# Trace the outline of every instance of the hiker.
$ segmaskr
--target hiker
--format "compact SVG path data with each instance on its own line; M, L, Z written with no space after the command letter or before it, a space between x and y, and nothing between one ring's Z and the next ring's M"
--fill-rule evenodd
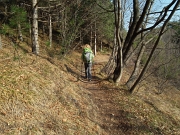
M92 77L91 72L92 64L94 56L94 55L89 44L85 44L83 47L83 50L81 58L82 60L82 65L84 62L85 74L85 78L89 81L91 81Z

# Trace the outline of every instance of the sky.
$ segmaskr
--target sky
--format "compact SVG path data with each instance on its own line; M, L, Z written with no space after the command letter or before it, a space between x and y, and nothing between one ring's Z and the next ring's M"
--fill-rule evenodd
M168 4L172 2L172 0L155 0L155 3L154 3L152 12L158 12L162 11L163 7L167 6ZM172 17L171 21L179 21L180 19L180 10L176 11L173 17ZM158 14L152 14L149 22L148 26L151 26L151 24L154 24L156 19L158 18L156 17L160 15ZM125 25L125 29L128 29L129 22L130 12L128 13L127 11L127 14L125 16L125 22L126 20ZM130 0L129 2L129 6L130 4L131 6L128 7L130 8L126 10L128 11L132 11L132 3L131 5L132 1L133 0ZM140 1L142 0L138 0Z
M157 11L161 11L163 9L161 8L167 5L173 1L171 0L154 0L156 1L155 6ZM174 15L171 20L173 21L177 21L180 20L180 11L176 11Z

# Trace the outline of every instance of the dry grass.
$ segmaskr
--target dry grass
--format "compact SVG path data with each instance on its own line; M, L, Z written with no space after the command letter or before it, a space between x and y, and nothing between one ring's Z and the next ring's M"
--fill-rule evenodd
M15 135L22 134L33 134L31 135L38 134L36 135L47 134L51 135L54 134L68 134L66 135L75 134L95 134L103 132L97 124L90 120L91 117L96 117L96 113L93 112L93 108L97 107L91 101L89 93L82 88L75 84L68 81L68 74L60 68L63 63L59 62L59 66L57 66L48 61L46 56L36 56L30 53L25 53L20 49L18 48L17 54L11 53L14 51L14 47L9 43L0 50L0 65L1 69L0 76L0 121L0 134L4 134L6 135L11 134ZM26 46L27 45L22 44L21 47Z
M176 135L180 134L180 107L179 103L180 99L180 93L175 88L171 86L160 95L156 94L157 89L155 88L153 83L149 84L148 81L141 85L140 89L132 95L127 94L127 90L123 90L121 86L115 86L107 80L103 80L102 76L98 72L102 67L103 63L100 64L96 63L93 74L97 79L93 82L88 84L81 79L82 66L80 62L79 63L80 54L76 52L71 53L64 59L58 59L55 57L49 57L47 49L42 49L40 57L30 53L31 49L24 42L15 48L10 42L7 42L0 50L0 69L1 67L0 77L0 134L5 135L72 135L127 135L125 134L134 135ZM97 57L97 61L103 58L103 62L105 57L109 57L107 56ZM8 39L3 39L4 41L8 41Z
M102 115L95 121L98 121L100 126L105 130L107 134L111 135L112 134L117 134L124 135L122 134L143 135L151 134L164 135L180 135L180 107L178 103L180 102L180 92L174 87L167 83L162 93L158 95L159 90L157 88L155 83L157 83L157 79L153 77L149 77L148 79L143 81L138 87L138 88L133 95L130 95L121 85L116 87L113 83L109 83L109 81L105 80L101 80L101 77L98 73L100 65L96 64L95 67L95 76L98 77L101 81L95 84L99 85L97 87L94 83L89 85L85 84L83 87L87 88L91 92L95 99L93 99L94 103L98 105L99 110L97 110L99 115ZM81 55L74 53L69 59L69 60L73 59L74 62L71 61L70 63L77 63L78 59ZM102 56L97 56L101 59L104 58L103 54ZM128 72L126 72L126 73L128 77ZM73 67L70 68L73 69Z

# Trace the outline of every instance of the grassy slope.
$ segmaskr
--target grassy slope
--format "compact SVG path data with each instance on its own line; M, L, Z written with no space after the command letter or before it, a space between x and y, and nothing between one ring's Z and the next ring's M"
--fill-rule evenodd
M108 99L104 99L105 100L98 103L93 97L100 96L97 91L95 96L91 91L85 89L84 84L76 80L78 74L71 74L67 67L76 67L72 65L77 63L79 59L79 53L74 53L70 55L63 60L59 60L55 58L51 58L46 55L45 51L42 51L40 56L36 56L30 53L31 49L27 45L22 44L16 49L8 42L0 49L0 94L0 134L15 134L13 135L22 134L51 134L49 135L58 134L66 135L77 134L82 135L111 134L115 133L134 134L168 134L176 135L180 134L179 99L180 96L179 91L173 90L175 88L171 88L171 92L167 91L160 95L154 94L154 88L147 83L143 85L143 87L133 95L129 95L123 90L105 92L110 100L113 104L106 107L113 107L112 111L107 109L107 114L102 115L100 104L105 106ZM101 117L108 118L110 113L113 117L109 122L114 122L110 124L119 124L120 128L116 131L112 128L110 132L99 123L107 122L102 120ZM105 90L112 89L113 85L106 81L102 81L98 86ZM103 99L105 96L101 95Z
M0 51L0 65L1 69L0 76L0 120L0 134L68 134L95 134L98 132L102 132L99 127L88 118L90 117L88 113L94 108L94 106L89 96L89 93L82 88L75 84L70 82L67 77L68 73L65 71L63 71L63 61L57 61L58 66L49 61L46 56L36 56L30 53L25 53L18 47L14 58L14 52L15 50L13 46L8 43ZM31 50L27 46L21 45L21 47L26 48L30 51ZM96 114L95 113L90 115L95 118Z

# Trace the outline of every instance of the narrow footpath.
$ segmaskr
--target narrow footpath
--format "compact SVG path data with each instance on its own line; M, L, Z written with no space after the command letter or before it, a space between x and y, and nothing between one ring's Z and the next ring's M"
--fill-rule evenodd
M104 62L107 62L109 58L109 55L99 55L95 57L94 63L95 63L92 69L92 81L90 81L90 82L85 79L84 78L84 73L83 66L81 65L74 71L75 73L80 75L79 77L79 81L77 82L80 87L82 87L88 91L92 94L91 96L93 101L96 105L98 109L98 110L95 111L98 112L98 118L96 118L96 120L101 127L103 129L104 129L107 134L108 135L124 135L124 134L129 127L123 122L126 121L125 117L123 117L123 114L125 114L120 107L121 106L117 106L117 96L121 91L118 89L112 87L114 86L105 86L104 83L105 83L109 84L107 80L102 80L96 75L98 74L97 72L99 68L102 68L102 65L106 63Z

